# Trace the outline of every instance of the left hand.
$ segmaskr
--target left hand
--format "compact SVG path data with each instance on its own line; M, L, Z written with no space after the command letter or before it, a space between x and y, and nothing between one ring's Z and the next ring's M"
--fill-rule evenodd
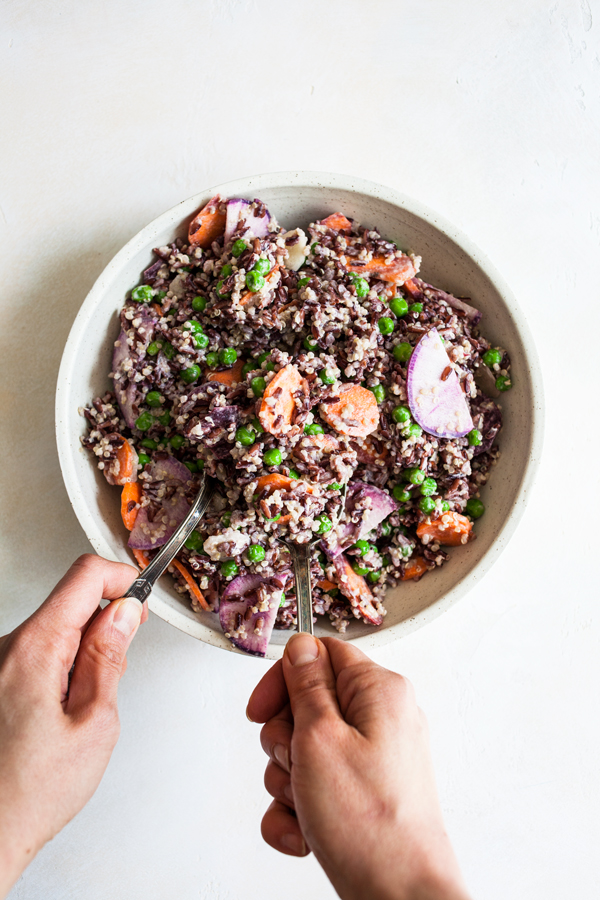
M117 686L126 668L126 652L141 621L147 619L147 608L134 599L121 600L101 610L100 599L120 599L138 574L135 568L86 554L77 560L40 608L12 633L0 638L0 897L4 897L36 852L75 816L96 791L119 735ZM69 688L69 673L74 661L75 667Z

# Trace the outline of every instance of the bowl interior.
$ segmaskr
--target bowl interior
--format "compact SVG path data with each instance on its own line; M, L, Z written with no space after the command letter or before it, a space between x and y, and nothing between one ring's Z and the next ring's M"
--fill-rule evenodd
M423 257L421 274L426 280L460 296L467 297L483 312L481 331L493 343L506 347L511 355L515 388L501 397L505 423L500 436L501 456L482 494L487 513L475 524L477 539L464 548L450 548L450 558L442 568L427 574L419 583L404 583L387 593L388 614L379 630L353 621L345 637L371 647L405 634L435 617L468 590L499 555L515 527L526 500L526 487L533 475L541 440L541 389L536 355L525 321L508 289L476 248L447 223L413 201L383 187L338 176L295 173L257 177L222 185L185 201L158 218L132 239L107 266L85 301L75 321L63 357L57 390L57 441L65 483L76 514L96 552L109 558L131 562L126 533L120 517L118 490L108 485L79 440L86 427L78 409L111 387L109 375L113 342L119 333L118 314L127 292L138 282L142 271L152 262L152 249L185 234L189 218L216 191L223 196L260 197L284 227L303 226L338 209L366 225L375 225L401 248L413 250ZM231 649L221 631L217 615L208 613L196 614L174 588L166 575L151 595L150 606L154 612L183 631L212 644ZM273 658L280 656L289 633L275 631L268 654ZM318 624L316 634L336 633L328 624Z

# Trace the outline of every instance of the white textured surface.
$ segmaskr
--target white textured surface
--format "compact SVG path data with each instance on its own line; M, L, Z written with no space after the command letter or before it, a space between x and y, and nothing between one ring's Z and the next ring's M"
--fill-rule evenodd
M600 633L593 508L598 499L598 378L599 191L598 9L584 0L508 0L406 3L350 0L298 4L194 0L37 3L7 0L1 12L0 103L0 223L4 326L0 334L2 429L5 448L0 508L3 530L1 633L12 627L37 605L76 554L88 549L62 487L53 438L53 394L60 353L75 313L93 281L116 250L154 216L203 187L252 172L299 168L341 171L389 184L436 208L476 241L509 280L526 311L545 369L548 412L546 451L536 488L518 533L495 567L467 598L425 629L379 652L376 660L410 676L430 721L440 789L449 828L474 895L495 900L549 900L594 896L599 879L600 809L598 667ZM245 900L334 896L314 860L283 859L260 843L259 817L266 804L257 729L244 719L245 698L267 665L203 646L153 618L136 641L121 691L122 737L93 803L34 861L11 895L12 900L102 900L107 897Z

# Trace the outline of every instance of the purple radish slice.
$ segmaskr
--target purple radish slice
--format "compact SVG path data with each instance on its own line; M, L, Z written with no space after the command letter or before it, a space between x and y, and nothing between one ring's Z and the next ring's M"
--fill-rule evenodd
M165 544L186 517L190 509L190 504L186 498L186 490L193 478L188 469L171 455L165 459L154 461L146 472L150 477L146 485L156 485L162 496L158 497L152 505L153 511L158 503L158 508L150 520L148 507L142 506L139 511L127 545L134 549L154 549Z
M222 593L221 598L222 601L237 599L251 593L256 591L259 586L266 581L260 574L246 574L244 575L239 575L230 582Z
M408 366L407 381L408 402L412 414L417 423L429 434L444 438L456 438L464 436L473 429L473 423L465 395L437 330L433 327L421 339L414 349Z
M271 221L271 216L267 210L262 216L254 216L255 209L250 202L243 199L233 198L228 201L227 206L226 220L224 240L225 244L229 242L240 225L249 229L250 234L256 237L264 237L269 233Z
M225 599L226 590L221 596L219 608L219 619L224 633L234 646L252 655L264 657L266 652L283 594L281 590L264 583L245 595L232 599Z
M330 532L331 537L323 539L321 545L327 556L331 559L376 528L381 522L398 509L398 504L387 492L367 483L356 482L349 486L346 499L344 519L335 531Z
M124 419L128 427L133 428L136 420L139 415L139 404L142 399L142 395L136 387L135 382L130 382L121 370L122 363L126 360L131 359L131 350L128 345L126 332L122 330L115 344L112 362L112 370L115 376L114 381L115 394Z
M412 279L428 298L437 301L444 301L451 307L457 310L465 313L467 318L475 325L481 320L482 316L481 312L464 301L444 291L426 283L419 279Z

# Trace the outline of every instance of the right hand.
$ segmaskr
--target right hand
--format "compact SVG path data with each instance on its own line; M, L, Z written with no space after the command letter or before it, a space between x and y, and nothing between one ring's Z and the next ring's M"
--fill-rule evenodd
M262 679L249 700L247 717L263 724L261 743L270 760L265 773L265 786L274 799L262 821L262 833L266 842L281 852L302 857L312 850L343 900L417 900L466 900L468 896L443 822L430 757L426 722L409 681L373 663L358 648L332 637L321 640L300 633L289 640L282 660L277 662Z

